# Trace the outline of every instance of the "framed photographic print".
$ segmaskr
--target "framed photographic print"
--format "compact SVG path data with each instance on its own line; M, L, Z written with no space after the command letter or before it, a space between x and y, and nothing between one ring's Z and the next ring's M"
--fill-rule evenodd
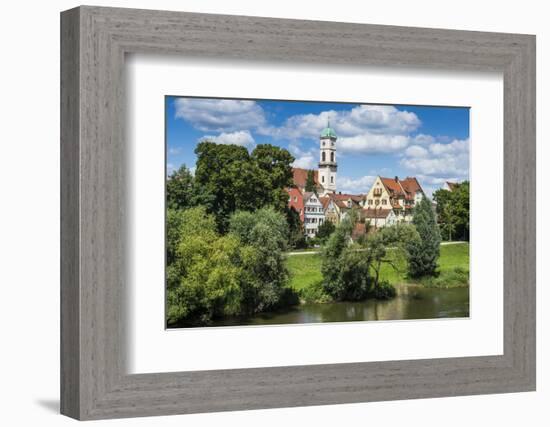
M535 36L94 7L84 6L61 13L62 56L61 143L62 176L61 412L78 420L189 413L535 390Z

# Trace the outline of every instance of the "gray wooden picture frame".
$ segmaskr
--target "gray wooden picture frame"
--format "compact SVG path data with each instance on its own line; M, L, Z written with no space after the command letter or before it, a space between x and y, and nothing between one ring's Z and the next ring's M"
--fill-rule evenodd
M527 35L477 32L158 11L81 6L61 13L61 412L78 420L301 406L535 390L535 36ZM504 73L504 318L503 355L398 361L128 375L126 369L125 287L127 274L125 209L126 176L124 60L127 53L173 54L194 57L271 60L321 64L403 66L455 70L486 70Z

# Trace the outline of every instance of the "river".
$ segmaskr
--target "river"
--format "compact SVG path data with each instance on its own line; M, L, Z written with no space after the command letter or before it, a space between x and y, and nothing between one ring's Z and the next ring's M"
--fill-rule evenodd
M210 326L260 325L293 324L331 322L389 320L451 318L460 318L469 317L469 287L444 289L428 288L418 285L397 285L397 297L389 300L369 300L361 302L343 302L319 304L304 304L296 306L282 312L264 313L250 318L226 319L216 321Z

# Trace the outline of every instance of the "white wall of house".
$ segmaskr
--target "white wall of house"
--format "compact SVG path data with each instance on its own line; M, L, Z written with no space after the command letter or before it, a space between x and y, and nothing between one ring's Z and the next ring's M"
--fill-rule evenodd
M324 211L323 206L315 194L311 194L308 198L304 200L304 225L306 236L309 238L314 237L317 233L319 227L325 220L325 215Z
M371 187L365 198L364 207L376 208L381 207L384 209L390 208L390 196L382 182L379 176L375 181Z

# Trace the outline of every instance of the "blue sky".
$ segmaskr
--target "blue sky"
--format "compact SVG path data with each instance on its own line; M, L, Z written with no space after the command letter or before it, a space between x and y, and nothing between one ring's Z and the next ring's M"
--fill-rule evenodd
M243 145L251 151L257 144L268 143L288 149L295 158L294 166L311 169L316 168L319 160L319 135L329 120L337 135L337 157L338 165L337 190L348 193L363 193L367 191L377 175L392 177L416 176L426 192L430 194L447 180L455 182L469 178L469 108L395 105L353 104L344 103L173 97L169 95L166 99L166 119L167 165L168 173L184 164L193 170L196 162L194 150L198 142L206 138L219 143Z

